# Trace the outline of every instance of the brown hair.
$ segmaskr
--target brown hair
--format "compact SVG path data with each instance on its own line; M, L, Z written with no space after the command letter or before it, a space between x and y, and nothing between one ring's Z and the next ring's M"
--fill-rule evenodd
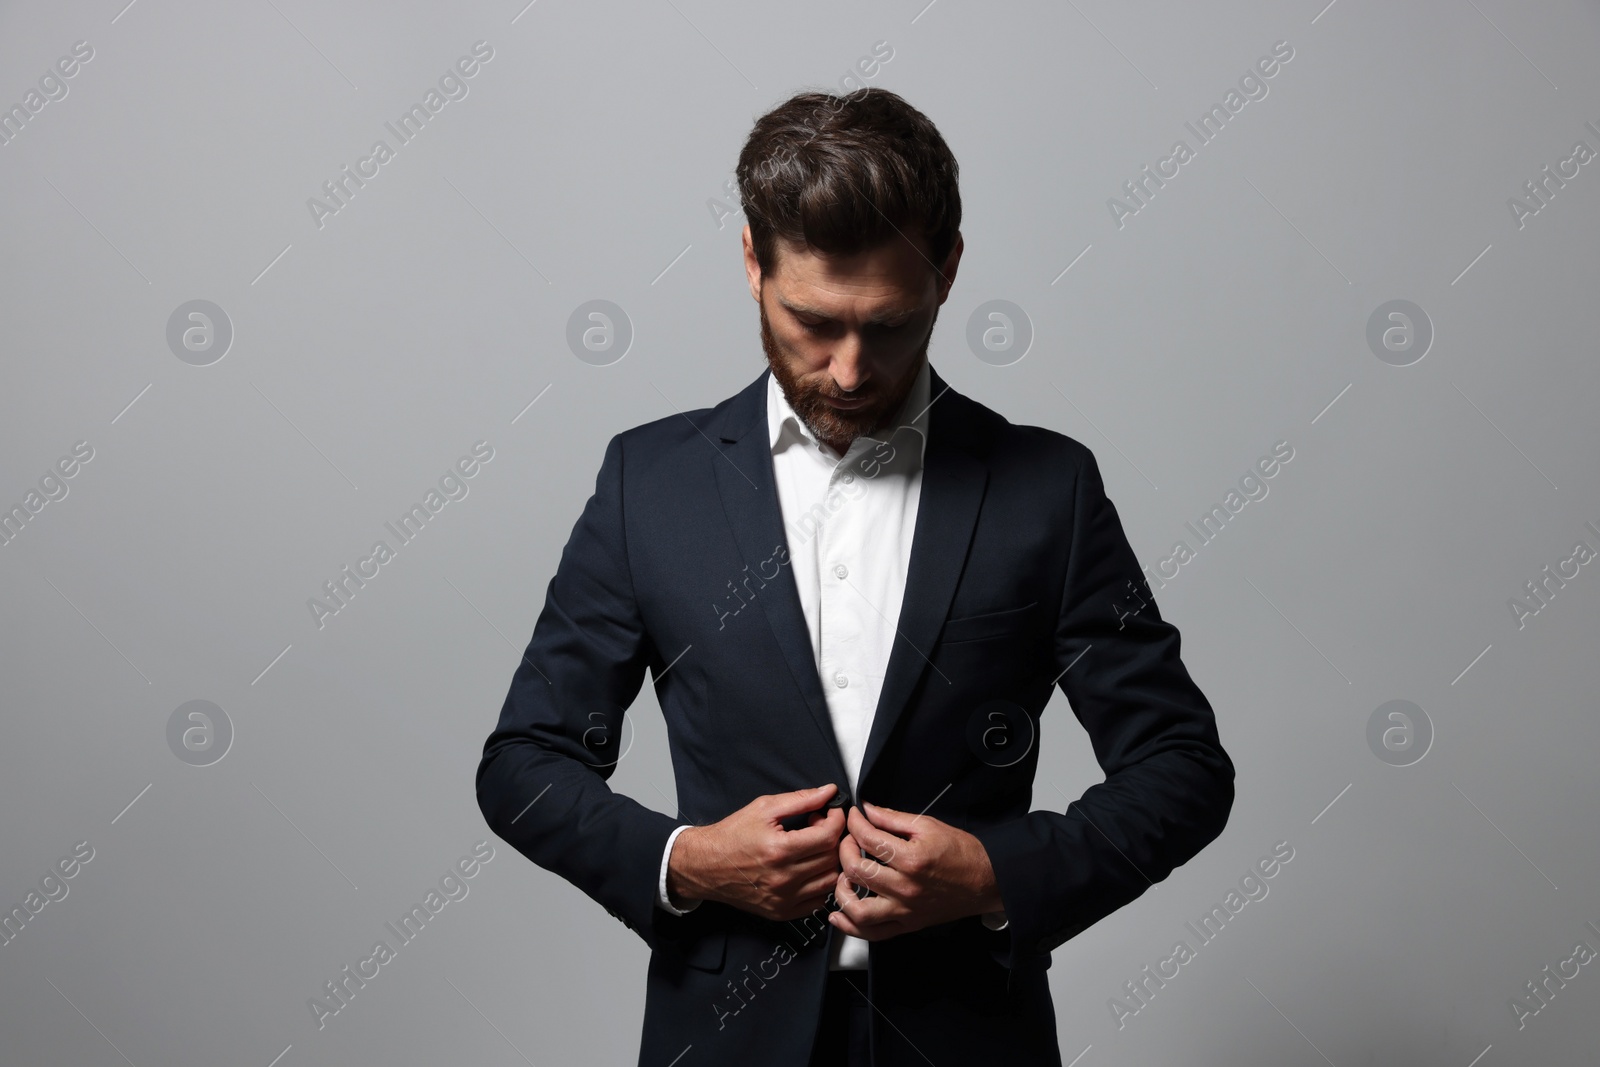
M899 233L922 239L937 271L955 244L961 217L957 162L932 121L897 94L884 88L869 87L845 94L801 92L758 118L739 156L736 174L756 257L764 275L775 268L778 235L827 255L849 255L880 244Z

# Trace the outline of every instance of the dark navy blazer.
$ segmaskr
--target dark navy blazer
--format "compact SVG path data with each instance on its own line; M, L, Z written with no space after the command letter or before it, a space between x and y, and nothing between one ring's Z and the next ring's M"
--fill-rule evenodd
M977 835L992 861L1009 927L991 932L976 915L870 944L868 971L853 974L871 1000L876 1064L1060 1064L1047 972L1051 951L1164 878L1221 833L1233 803L1234 766L1220 744L1213 710L1179 659L1179 631L1159 615L1089 448L1051 429L1017 425L952 389L934 371L920 502L897 634L862 764L857 799L935 817ZM511 846L595 899L651 947L640 1067L754 1064L805 1067L822 1002L832 928L825 914L775 923L714 901L676 917L654 904L664 844L676 825L717 821L757 797L832 782L849 791L791 570L767 438L767 372L723 403L638 426L610 439L593 494L576 523L476 774L478 802L491 829ZM609 788L625 715L649 670L664 717L682 817L663 814ZM1031 810L1040 715L1058 683L1107 777L1065 808Z

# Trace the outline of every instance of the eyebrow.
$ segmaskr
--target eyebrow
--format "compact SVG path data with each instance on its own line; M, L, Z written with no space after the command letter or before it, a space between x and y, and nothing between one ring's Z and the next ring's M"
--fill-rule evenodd
M906 308L893 308L885 309L867 319L870 324L882 324L887 320L910 317L921 308L913 306ZM822 310L808 305L793 303L781 297L778 302L792 313L799 315L809 315L833 322L834 317Z

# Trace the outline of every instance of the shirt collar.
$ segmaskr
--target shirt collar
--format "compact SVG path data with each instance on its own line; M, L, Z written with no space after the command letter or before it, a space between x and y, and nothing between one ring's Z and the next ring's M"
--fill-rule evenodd
M917 456L920 465L926 450L931 386L931 371L929 361L925 358L905 400L893 419L886 427L875 434L861 435L869 440L888 441L901 429L915 430L918 447ZM767 416L769 444L774 454L781 449L787 436L819 450L823 447L789 404L776 377L768 371Z

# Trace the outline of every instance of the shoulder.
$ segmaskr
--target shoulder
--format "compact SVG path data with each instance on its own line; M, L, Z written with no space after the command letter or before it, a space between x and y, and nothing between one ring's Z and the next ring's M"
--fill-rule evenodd
M705 436L709 436L724 406L720 406L701 408L674 413L621 431L613 438L626 452L629 458L651 451L672 451L697 441L705 448Z
M1050 428L1011 422L998 412L969 397L951 390L938 404L949 402L949 421L963 426L969 450L989 464L992 470L1019 470L1025 473L1043 475L1057 483L1083 472L1098 473L1093 452L1076 438Z
M629 478L665 476L686 469L686 465L703 465L714 449L727 450L731 439L741 432L765 434L764 391L757 393L753 384L712 406L677 411L621 431L614 435L607 448L608 459L615 450L617 460L624 464Z

